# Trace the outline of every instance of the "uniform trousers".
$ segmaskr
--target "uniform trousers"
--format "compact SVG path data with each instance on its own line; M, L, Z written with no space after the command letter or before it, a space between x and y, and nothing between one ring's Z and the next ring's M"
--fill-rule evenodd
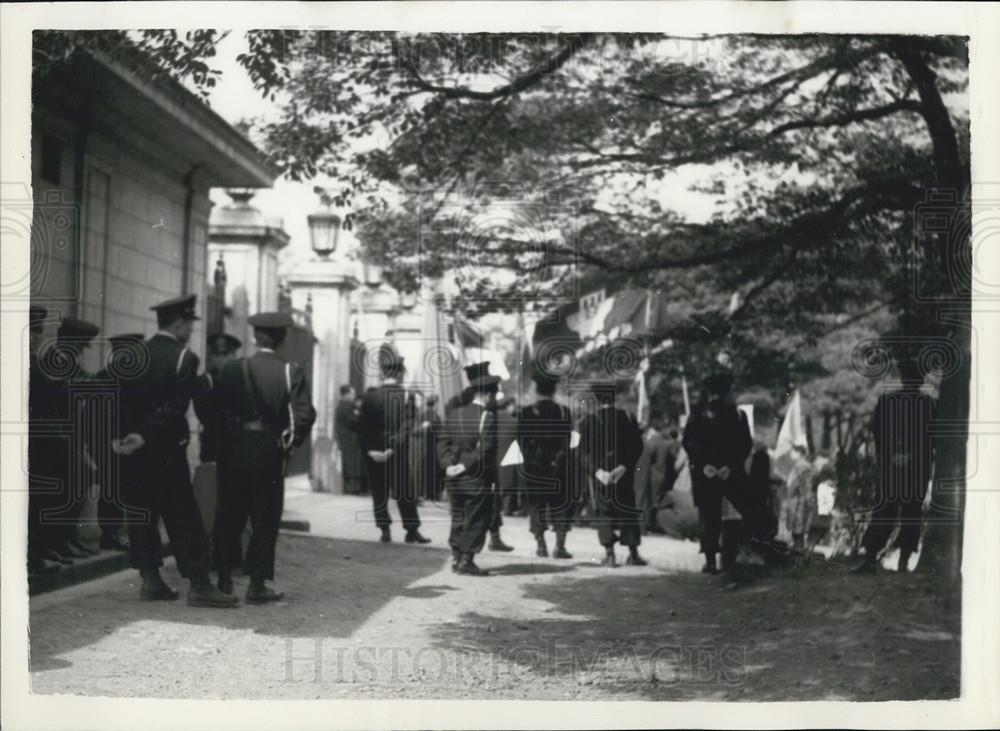
M416 487L410 482L405 458L395 457L383 463L377 463L366 455L366 465L369 476L376 525L380 528L388 528L392 522L388 507L389 499L395 497L404 528L406 531L417 529L420 525L417 504L418 497Z
M557 535L565 535L569 530L573 512L574 503L565 487L565 483L554 478L548 481L536 480L525 480L524 493L529 515L530 530L537 537L541 537L547 528L551 527Z
M768 529L767 506L748 488L747 475L739 470L733 470L728 480L708 478L701 474L701 467L692 468L692 496L695 504L698 509L701 526L701 552L707 555L717 553L719 549L719 538L722 531L722 499L726 498L740 514L742 521L742 529L748 537L764 539Z
M230 572L240 567L254 580L273 580L277 538L279 533L284 499L284 456L277 444L277 435L268 431L241 431L223 451L219 466L219 502L213 534L216 570ZM251 525L251 534L245 557L242 550L242 536L248 517Z
M477 477L446 481L446 488L450 497L451 517L451 528L449 536L449 544L453 551L468 554L478 553L484 546L486 536L494 524L497 499L492 485L484 480Z
M616 483L609 485L602 485L596 479L592 481L594 492L594 520L592 524L596 524L600 544L606 548L613 546L616 542L626 546L638 546L641 541L641 529L643 522L643 513L636 508L635 497L632 481L627 474Z
M29 444L29 525L39 537L37 544L45 548L60 548L77 535L77 528L83 507L87 500L94 474L83 458L83 451L72 444L73 437L48 436L35 439L34 450Z
M206 577L208 572L208 540L200 511L194 496L185 445L166 447L145 447L130 457L135 460L135 480L129 479L123 486L129 510L137 513L137 519L129 523L130 558L132 567L141 570L155 569L163 565L163 551L159 528L160 518L164 522L178 570L183 577L197 580Z
M908 553L916 551L919 543L923 505L929 479L927 475L908 470L891 470L883 473L877 503L872 512L870 522L862 541L868 556L874 556L884 548L897 522L900 527L897 544L902 551Z

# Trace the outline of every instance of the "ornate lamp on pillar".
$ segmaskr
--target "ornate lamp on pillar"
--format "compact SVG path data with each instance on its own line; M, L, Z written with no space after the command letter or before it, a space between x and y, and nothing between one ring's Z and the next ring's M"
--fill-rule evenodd
M352 273L353 263L336 254L342 219L326 207L307 217L314 257L296 267L288 276L293 301L298 309L305 310L311 318L313 334L317 339L313 372L313 399L317 412L317 421L313 431L312 463L313 490L342 493L341 477L337 464L337 455L334 434L334 416L339 386L350 381L350 354L349 303L350 293L360 284Z
M342 221L338 215L327 208L306 216L310 231L312 249L320 258L325 259L336 250Z

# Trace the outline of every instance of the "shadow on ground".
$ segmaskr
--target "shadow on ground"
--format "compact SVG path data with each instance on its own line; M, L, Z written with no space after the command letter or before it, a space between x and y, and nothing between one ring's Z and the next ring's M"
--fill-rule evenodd
M208 625L291 638L302 637L347 638L374 613L395 597L434 598L454 587L443 585L408 588L413 582L440 571L450 557L450 551L441 548L325 538L306 535L282 534L279 540L275 587L286 590L287 601L262 606L241 605L234 609L189 608L183 603L188 583L179 576L170 557L162 573L169 584L182 593L178 602L143 602L138 597L138 572L126 571L96 585L77 602L57 601L36 608L34 599L30 613L31 643L30 668L32 672L66 668L70 663L58 656L92 644L130 624L149 620L201 626ZM237 576L236 588L241 597L248 580ZM86 615L79 607L86 605Z
M544 689L538 697L637 698L652 700L903 700L955 698L959 693L960 621L959 590L943 591L929 578L917 575L854 576L839 564L821 564L765 578L735 591L720 578L691 573L629 574L559 577L555 581L525 585L525 598L551 603L551 619L514 621L478 612L464 613L460 622L432 629L436 646L490 659Z

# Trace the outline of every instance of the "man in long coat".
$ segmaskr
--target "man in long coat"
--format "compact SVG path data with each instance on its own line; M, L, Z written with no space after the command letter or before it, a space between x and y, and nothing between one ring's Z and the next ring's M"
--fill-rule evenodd
M718 373L707 378L704 384L706 398L695 408L685 427L683 445L688 455L691 472L693 499L698 510L701 526L701 551L705 556L704 573L717 574L717 557L722 529L722 501L725 496L739 512L748 526L755 526L757 513L748 509L753 503L747 484L747 476L744 466L753 444L746 416L738 409L729 396L733 381L730 373Z
M425 544L431 541L420 533L417 487L409 477L408 440L416 418L414 405L401 383L405 370L404 359L391 347L387 345L380 349L379 363L383 378L382 384L366 393L361 405L359 417L359 437L366 459L366 465L371 487L375 522L381 533L380 542L391 542L390 526L392 521L388 509L389 498L394 498L400 513L407 543Z
M917 550L920 538L923 504L932 474L933 450L930 427L935 415L935 404L932 398L921 391L923 375L917 362L905 358L898 363L902 388L881 395L876 404L872 425L880 476L877 499L870 522L862 541L866 554L856 571L860 573L871 573L876 570L878 554L885 546L897 521L899 525L898 544L899 548L898 571L906 573L911 555Z
M519 478L528 507L531 533L535 536L537 545L536 555L546 558L549 554L544 533L550 526L556 535L555 558L564 559L572 558L566 548L565 542L570 527L574 504L570 488L569 455L573 425L570 409L553 400L559 379L539 368L532 374L537 400L532 404L521 409L518 417L517 440L523 458Z
M584 417L580 427L580 455L593 488L594 519L598 529L598 538L606 553L603 564L611 567L618 566L613 545L617 542L628 547L629 555L625 564L642 566L647 563L638 553L644 514L636 508L634 488L634 473L643 449L642 435L634 416L615 406L616 382L598 382L592 389L598 406L595 412Z
M466 575L483 576L489 574L475 563L475 555L482 550L491 527L498 474L498 432L495 405L500 378L489 374L489 362L484 362L465 367L470 384L468 403L457 402L449 412L437 443L438 458L445 471L445 485L451 501L451 527L449 542L453 556L453 571Z

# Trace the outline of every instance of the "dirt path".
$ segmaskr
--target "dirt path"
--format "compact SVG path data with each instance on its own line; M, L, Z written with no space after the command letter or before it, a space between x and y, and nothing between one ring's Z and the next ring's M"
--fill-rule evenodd
M642 545L650 567L607 569L595 565L601 553L593 531L579 528L570 535L571 561L537 559L524 518L508 518L503 537L518 549L512 554L484 554L481 563L496 574L482 579L454 575L449 569L444 511L424 506L425 531L434 541L429 547L378 544L365 499L298 493L288 499L289 510L312 521L311 536L281 536L277 584L289 594L280 604L227 611L188 608L179 603L140 603L135 576L132 571L32 599L32 686L35 693L206 698L471 698L700 700L870 700L952 698L959 693L959 601L915 575L856 577L835 563L770 577L733 592L721 579L700 575L696 545L654 536ZM172 566L167 580L181 586Z

